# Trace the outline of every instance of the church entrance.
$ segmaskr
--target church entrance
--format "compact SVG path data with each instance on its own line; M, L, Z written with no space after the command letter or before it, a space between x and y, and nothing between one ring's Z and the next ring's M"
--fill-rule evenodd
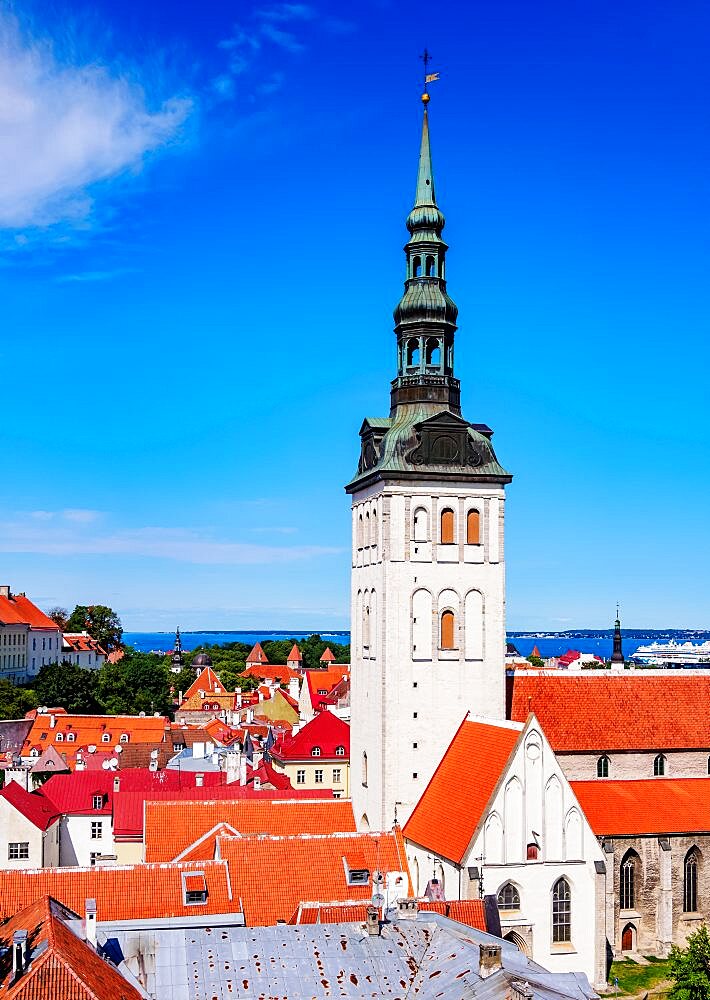
M630 952L635 951L636 941L636 930L633 924L627 924L622 931L622 939L621 948L622 952Z

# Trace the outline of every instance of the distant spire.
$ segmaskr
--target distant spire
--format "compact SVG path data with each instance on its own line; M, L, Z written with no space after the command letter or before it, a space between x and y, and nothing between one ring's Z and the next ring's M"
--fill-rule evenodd
M184 664L183 653L179 625L176 629L175 641L174 644L172 658L171 658L173 665L180 666Z
M622 641L621 626L619 614L619 605L617 601L615 625L613 643L613 651L611 659L612 664L624 664L625 662L622 647Z

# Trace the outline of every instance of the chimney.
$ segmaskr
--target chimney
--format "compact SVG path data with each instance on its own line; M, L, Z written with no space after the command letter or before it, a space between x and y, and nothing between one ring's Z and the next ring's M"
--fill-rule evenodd
M0 597L9 598L11 597L11 589L9 585L0 585Z
M242 694L240 689L236 693L236 708L239 709L242 707Z
M204 773L197 773L195 776L195 787L204 787Z
M97 905L95 899L90 898L85 900L85 934L87 943L95 949L97 945Z
M113 790L114 794L119 792L120 790L120 778L119 776L115 776L113 780Z
M253 708L249 707L251 708L247 708L247 715L246 720L247 724L249 724L253 723L254 719L254 713Z
M28 934L27 930L16 930L13 935L13 975L16 980L23 974L27 963L27 942Z
M182 704L183 700L183 692L180 690L178 693L178 703L181 704Z
M53 713L51 714L50 715L50 727L51 729L55 728L56 724L56 717Z
M298 678L294 678L289 679L288 692L289 696L297 700L299 697L299 685Z
M511 1000L533 1000L534 993L528 982L514 981L511 984Z
M367 931L369 936L379 936L381 932L379 918L379 910L374 906L369 906L367 910L366 925L367 923Z
M486 979L491 975L499 971L502 967L502 962L501 958L502 952L502 946L498 944L483 944L480 946L479 969L479 974L482 979Z
M411 920L416 919L418 908L416 899L412 898L401 898L397 900L397 914L399 920Z

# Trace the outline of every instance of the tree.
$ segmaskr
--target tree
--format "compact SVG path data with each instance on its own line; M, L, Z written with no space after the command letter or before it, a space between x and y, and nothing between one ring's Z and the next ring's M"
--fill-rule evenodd
M24 717L26 713L37 706L38 702L33 691L17 687L5 679L0 679L0 719L19 719Z
M80 632L85 630L109 653L113 650L121 647L121 643L123 631L121 620L111 608L102 605L86 606L77 605L74 609L66 624L65 632Z
M46 665L41 669L36 679L34 689L38 704L50 707L63 707L70 713L99 713L101 709L97 696L97 671L88 670L65 661Z
M670 977L675 982L668 995L670 1000L710 1000L710 938L707 927L704 923L693 933L689 935L686 949L672 946L670 957Z
M141 712L167 714L174 710L173 698L169 689L174 685L174 677L169 668L169 658L136 651L129 647L121 660L114 664L106 663L98 673L97 695L107 714L137 714Z
M47 616L58 625L58 626L62 631L66 631L67 622L69 618L68 611L64 608L57 606L52 608L47 612Z
M526 658L528 662L532 665L537 668L542 668L545 666L544 661L541 657L531 655Z

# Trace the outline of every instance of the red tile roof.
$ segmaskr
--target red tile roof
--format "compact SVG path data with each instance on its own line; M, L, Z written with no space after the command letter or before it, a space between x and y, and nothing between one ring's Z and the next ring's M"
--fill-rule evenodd
M350 671L349 665L334 665L327 669L306 670L305 675L312 706L315 711L320 711L328 707L331 703L330 696L334 689Z
M76 919L80 914L67 909L46 894L13 916L11 920L0 928L0 946L12 953L14 931L23 930L28 932L27 946L29 967L18 981L13 982L12 962L6 960L0 973L0 994L10 1000L109 1000L140 1000L141 994L110 964L99 956L95 950L73 932L65 921Z
M553 749L558 752L600 752L618 750L652 750L710 748L710 675L681 675L659 671L652 676L628 671L616 675L600 671L577 676L560 673L515 673L512 679L511 719L524 722L531 711L535 713Z
M263 664L250 664L243 672L243 676L250 677L255 677L262 680L266 680L277 681L283 684L287 684L292 679L300 677L300 672L293 669L286 665L265 663Z
M350 726L331 712L326 710L319 713L294 736L285 736L272 748L271 752L274 759L280 762L293 762L313 759L350 761ZM314 748L320 751L316 756L313 752ZM343 753L336 753L339 748Z
M306 834L331 834L335 832L353 832L355 828L351 802L347 800L298 798L284 799L282 793L273 792L270 798L242 797L238 800L192 801L187 810L184 801L147 801L145 808L145 861L171 861L206 833L222 822L227 823L242 835L265 834L283 835L299 833Z
M372 885L348 885L344 861L356 855L369 871L405 872L402 896L411 896L411 884L401 831L396 828L392 831L374 834L337 833L324 836L302 835L279 837L220 837L218 843L220 856L229 862L234 896L242 898L247 926L271 926L280 919L290 921L302 901L310 900L363 902L371 899Z
M403 832L406 839L458 864L462 861L498 782L520 737L522 726L513 728L510 724L485 723L466 719L462 723L404 828ZM476 776L470 780L462 782L462 775Z
M9 624L26 624L34 628L59 630L59 626L45 614L24 595L15 595L8 597L0 596L0 621Z
M63 633L63 648L76 652L95 652L105 656L106 652L101 646L99 642L86 633Z
M320 658L320 662L335 662L336 658L332 651L328 646L323 653Z
M246 659L247 667L251 664L268 664L268 659L260 643L258 641L253 647Z
M128 743L149 743L158 744L164 741L166 728L170 721L162 716L125 716L68 714L63 710L52 710L45 713L35 713L32 727L23 746L22 756L27 757L31 748L36 746L42 750L51 743L57 745L65 759L72 763L78 750L88 751L91 745L98 751L112 750L117 745L121 745L121 735L128 735Z
M228 693L225 687L214 672L211 666L205 666L196 679L190 686L184 694L183 701L187 701L200 691L204 691L205 695L214 694L226 694Z
M39 829L45 831L59 816L61 812L56 806L41 794L28 792L15 781L11 781L0 790L0 797L6 801Z
M637 780L595 780L571 782L571 786L596 836L650 835L706 833L710 828L710 778L653 778Z
M287 658L287 662L302 662L303 658L298 646L295 642Z
M24 907L49 894L80 915L84 913L86 898L97 900L97 921L137 920L240 912L239 896L231 890L227 865L224 861L204 861L196 863L146 864L83 868L72 867L16 870L0 870L0 920L6 919ZM182 888L182 872L204 872L208 890L207 903L198 907L185 904Z

